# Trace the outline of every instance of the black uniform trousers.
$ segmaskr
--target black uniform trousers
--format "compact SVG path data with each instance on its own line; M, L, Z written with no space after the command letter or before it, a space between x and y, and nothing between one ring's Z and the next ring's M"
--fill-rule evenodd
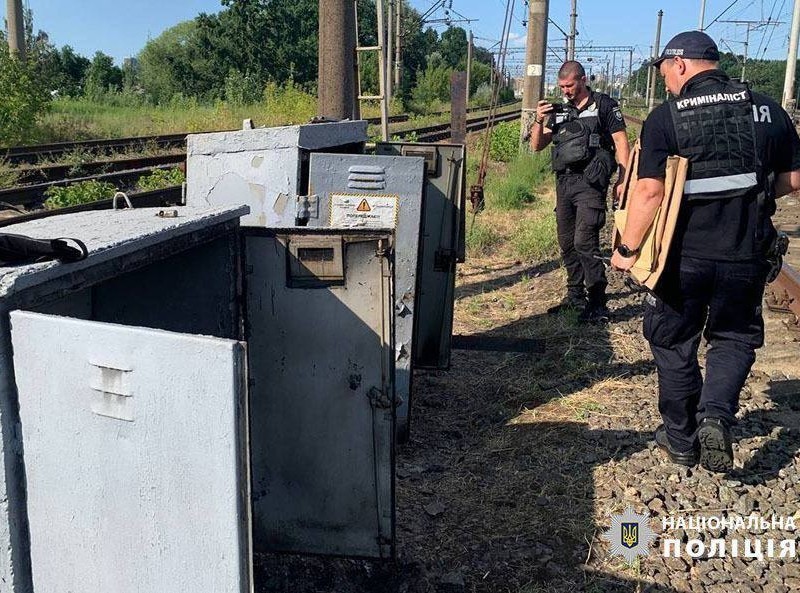
M755 350L764 344L764 326L761 307L768 267L767 262L730 262L680 257L678 261L670 261L657 286L658 297L649 294L646 304L643 327L657 366L659 387L659 408L671 446L682 453L694 447L699 422L706 417L719 418L729 426L734 423L741 391L755 358ZM708 341L704 380L697 358L701 335Z
M606 285L605 266L600 258L600 232L606 222L605 199L607 188L602 191L588 184L580 173L559 173L557 177L556 198L556 213L558 241L563 262L567 272L567 285L569 294L577 296L585 293L584 285L592 292L596 291L604 294Z

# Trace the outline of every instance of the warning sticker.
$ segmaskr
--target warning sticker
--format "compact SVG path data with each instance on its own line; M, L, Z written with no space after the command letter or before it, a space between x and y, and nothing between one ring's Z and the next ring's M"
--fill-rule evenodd
M330 227L335 228L378 228L383 229L396 227L399 204L399 197L395 195L368 195L346 194L331 194L330 201Z

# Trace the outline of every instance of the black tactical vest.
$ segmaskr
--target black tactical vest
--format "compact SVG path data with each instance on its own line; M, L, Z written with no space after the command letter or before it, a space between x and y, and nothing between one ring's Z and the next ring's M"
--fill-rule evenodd
M578 170L584 168L592 159L601 145L600 122L597 111L599 106L595 103L593 111L586 110L580 113L573 105L565 105L565 116L561 119L557 118L557 128L553 135L552 160L552 169L559 174L568 168ZM581 113L590 115L581 117Z
M719 79L709 79L698 84L687 93L669 102L678 145L678 154L689 159L690 165L684 192L685 200L729 199L757 193L764 185L764 180L760 178L761 165L758 156L752 98L749 90L745 85L732 81L726 81L721 89Z

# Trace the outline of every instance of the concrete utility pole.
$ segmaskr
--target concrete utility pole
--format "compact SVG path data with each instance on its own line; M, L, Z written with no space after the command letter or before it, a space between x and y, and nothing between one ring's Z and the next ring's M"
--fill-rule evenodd
M24 61L26 57L26 52L24 30L24 22L22 4L22 0L7 0L7 13L8 41L10 52L16 55L20 61Z
M706 4L706 0L701 0L701 5L698 30L700 31L704 31L704 20Z
M395 0L388 0L387 25L387 32L386 36L387 42L387 51L385 52L386 66L386 86L387 102L391 104L393 93L393 74L394 70L393 66L394 54L394 38L395 34L393 25L394 17Z
M795 109L794 100L794 92L796 68L798 49L798 41L800 38L800 0L795 0L792 20L789 49L788 48L787 64L782 101L783 108L788 111Z
M567 60L575 60L575 52L577 31L576 27L577 15L577 0L571 0L570 29L570 33L568 37L568 43Z
M467 58L466 73L466 101L468 104L470 97L471 71L473 57L473 53L474 39L472 29L469 33L468 48Z
M611 76L609 81L611 85L611 91L609 94L613 99L615 92L615 88L616 66L616 52L613 52L612 55L611 72Z
M355 92L356 23L355 18L355 3L351 0L319 0L319 46L318 85L318 115L336 119L352 118L356 99Z
M650 62L654 59L653 50L653 46L650 46L650 60L646 64L646 81L645 100L649 101L651 83L653 78L653 69L649 66Z
M394 86L395 90L399 89L401 85L402 71L402 10L403 0L396 0L396 33L395 56Z
M628 78L627 85L628 89L627 98L630 100L632 97L632 71L633 51L632 47L629 51L629 59Z
M656 81L656 73L654 68L649 68L652 80L650 84L648 100L648 113L653 111L655 107ZM660 50L660 40L663 14L663 10L659 10L658 15L656 32L653 55L654 57L658 57Z
M546 61L547 37L547 29L549 10L549 0L530 0L527 30L526 63L524 79L520 142L524 144L527 137L527 133L533 121L538 103L543 96L543 89Z

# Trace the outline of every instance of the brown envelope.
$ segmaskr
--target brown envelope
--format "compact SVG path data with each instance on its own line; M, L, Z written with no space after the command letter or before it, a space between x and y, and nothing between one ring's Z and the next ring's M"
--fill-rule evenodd
M667 162L664 199L658 209L653 222L647 233L641 246L641 253L631 270L631 275L636 281L650 289L654 289L666 264L670 246L673 238L683 194L683 190L688 170L688 159L672 155ZM615 212L615 227L612 244L614 250L619 243L627 220L627 205L636 187L639 156L641 148L638 139L630 157L623 186L624 190L620 203L620 209Z

